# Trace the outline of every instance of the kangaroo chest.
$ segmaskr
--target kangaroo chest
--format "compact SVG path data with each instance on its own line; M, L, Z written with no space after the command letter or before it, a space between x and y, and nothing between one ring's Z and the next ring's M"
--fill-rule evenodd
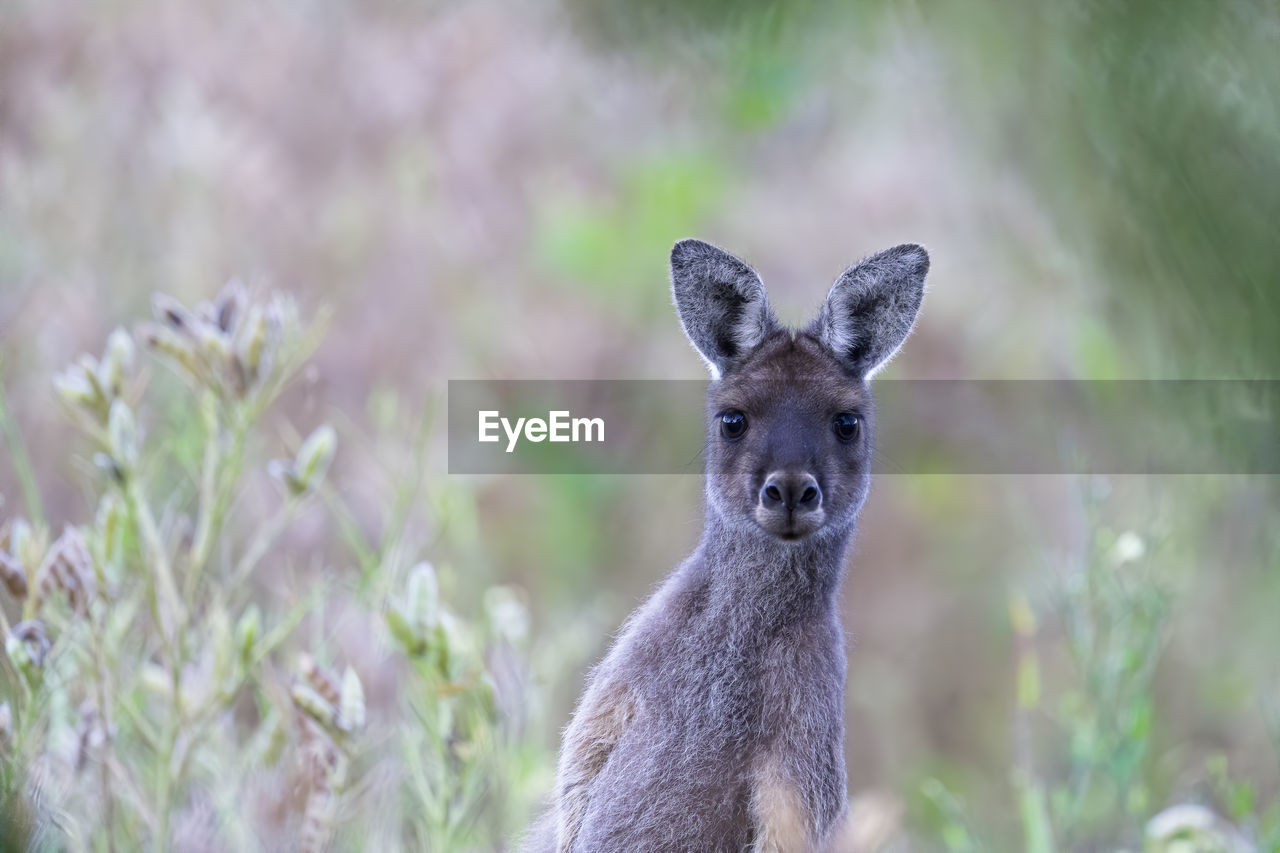
M701 751L712 745L748 761L744 748L767 745L783 717L779 710L799 707L829 696L843 677L842 651L833 645L838 640L822 621L802 620L762 626L743 619L734 624L716 616L664 637L662 653L655 655L649 673L648 708L672 734L698 744Z

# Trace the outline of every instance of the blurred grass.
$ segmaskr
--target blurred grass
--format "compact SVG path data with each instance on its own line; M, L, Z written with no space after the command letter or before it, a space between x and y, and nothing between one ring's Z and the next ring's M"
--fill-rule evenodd
M244 847L252 836L262 845L316 850L367 843L453 849L500 846L518 830L538 794L527 783L548 760L527 734L540 709L529 661L528 615L520 596L509 587L484 585L481 614L465 619L443 603L437 571L426 561L406 569L420 543L410 530L419 484L410 478L388 508L390 523L372 543L357 535L355 576L324 576L292 594L272 594L254 577L266 558L286 580L301 567L274 547L290 526L309 515L337 450L335 430L322 425L265 470L281 487L270 505L246 511L252 484L243 460L261 456L256 423L316 345L286 300L253 301L233 285L215 303L189 311L173 300L156 300L156 324L140 326L136 336L183 380L176 390L134 371L132 336L118 329L102 359L84 356L58 378L58 393L95 451L86 479L99 510L91 523L67 527L55 542L44 525L11 515L0 529L0 562L9 602L21 609L22 623L1 622L6 640L0 743L5 755L0 804L23 846L86 849ZM456 545L476 529L458 524L455 510L447 535ZM323 542L341 553L342 523ZM154 430L138 422L158 400ZM350 516L339 496L334 511L340 522ZM276 802L254 802L265 789Z
M763 270L773 302L799 320L845 263L892 241L923 239L935 262L922 324L893 369L908 377L1275 377L1280 167L1274 4L1038 3L919 4L566 3L495 3L172 6L9 3L0 36L0 342L9 415L31 451L0 456L4 514L38 514L17 499L37 481L51 524L89 519L96 510L96 474L48 401L53 371L137 315L155 289L194 301L231 273L259 274L335 311L333 334L246 449L252 459L302 444L294 424L334 421L343 447L315 507L299 515L260 580L238 594L274 619L307 588L321 596L299 630L327 662L388 659L348 602L376 609L423 555L437 564L443 601L479 621L491 585L517 582L531 604L536 692L525 745L506 754L515 783L481 848L517 826L548 782L551 749L586 664L627 612L697 538L698 483L680 478L444 478L440 438L426 426L447 377L699 376L669 308L664 265L671 240L699 235L746 255ZM1037 605L1036 652L1042 688L1031 751L1058 850L1085 843L1140 845L1143 823L1167 807L1203 802L1263 849L1274 849L1280 776L1262 708L1278 688L1280 572L1275 478L1114 478L1104 515L1089 515L1093 485L1044 478L881 478L868 505L845 604L851 632L849 755L852 793L908 805L897 849L1018 849L1046 835L1035 807L1019 818L1009 804L1035 790L1014 778L1019 637L1007 620L1011 589ZM1096 543L1129 529L1162 546L1137 594L1172 589L1160 654L1131 638L1095 658L1072 658L1066 615L1040 604L1069 577L1101 569ZM204 439L179 386L157 372L148 423L158 438L142 470L171 501L156 511L175 524L197 495ZM1089 674L1135 655L1154 671L1145 689L1142 755L1078 746L1088 719ZM1108 775L1115 759L1146 802L1117 798L1071 820L1052 801L1087 771ZM386 722L435 688L419 674L366 683L373 729L392 739L425 731ZM388 842L404 829L355 781L359 805L343 812L339 844ZM250 818L286 828L306 809L275 776L262 794L278 811ZM373 791L399 766L381 752L353 768ZM271 488L250 476L240 521L269 505ZM1170 413L1194 437L1216 412Z
M970 71L971 94L985 96L979 110L992 122L988 142L1014 158L1053 200L1058 222L1071 240L1095 253L1105 270L1103 311L1136 369L1153 377L1272 377L1280 367L1280 351L1272 320L1280 311L1280 292L1272 285L1280 272L1280 253L1270 232L1280 215L1280 114L1274 94L1280 74L1271 58L1279 12L1273 4L1233 2L1187 6L1174 14L1162 3L1048 2L1010 5L987 3L946 19L963 33L946 43Z
M616 197L606 200L553 199L543 208L534 246L552 272L575 286L573 291L601 309L626 315L645 323L655 322L670 306L664 290L647 286L664 275L663 257L675 241L695 230L724 197L725 176L720 164L706 151L681 155L671 153L629 166L619 179Z

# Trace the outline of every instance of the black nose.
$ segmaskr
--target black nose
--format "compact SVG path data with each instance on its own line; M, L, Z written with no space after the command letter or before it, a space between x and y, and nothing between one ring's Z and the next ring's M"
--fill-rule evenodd
M773 508L784 506L789 510L808 510L815 509L821 504L821 491L815 478L807 473L778 471L769 475L761 491L760 500L765 507Z

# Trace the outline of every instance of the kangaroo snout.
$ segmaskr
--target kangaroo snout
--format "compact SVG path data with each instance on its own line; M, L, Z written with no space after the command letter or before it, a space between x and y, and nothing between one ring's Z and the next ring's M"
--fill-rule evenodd
M760 504L768 509L783 508L790 511L810 511L821 507L821 491L815 477L805 472L775 471L768 476L760 494Z
M818 529L824 521L821 489L815 477L807 472L797 471L775 471L766 476L764 484L761 488L755 514L756 521L764 530L783 539L798 539Z

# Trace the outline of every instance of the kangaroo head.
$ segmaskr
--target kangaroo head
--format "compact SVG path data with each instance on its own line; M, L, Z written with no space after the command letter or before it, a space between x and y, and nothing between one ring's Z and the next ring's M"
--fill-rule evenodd
M870 378L892 358L910 332L922 300L929 259L923 247L907 243L870 256L846 270L834 283L817 317L801 331L784 327L772 315L760 277L742 261L707 243L690 239L675 244L670 261L675 304L684 330L709 367L712 379L707 396L707 489L709 509L726 524L745 533L794 542L821 531L848 531L864 501L869 487L873 430Z

